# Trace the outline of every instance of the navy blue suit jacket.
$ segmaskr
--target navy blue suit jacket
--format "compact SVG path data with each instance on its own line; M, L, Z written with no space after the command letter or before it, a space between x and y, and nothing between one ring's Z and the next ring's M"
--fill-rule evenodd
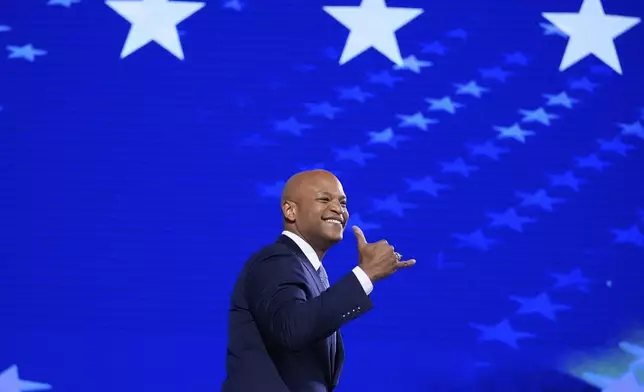
M229 330L226 365L227 375L221 392L331 392L337 385L344 360L344 349L338 329L344 324L358 317L372 308L373 304L353 272L348 273L325 291L317 272L298 246L283 234L276 242L264 248L252 256L244 266L233 289L229 314ZM337 331L337 346L332 349L330 336Z

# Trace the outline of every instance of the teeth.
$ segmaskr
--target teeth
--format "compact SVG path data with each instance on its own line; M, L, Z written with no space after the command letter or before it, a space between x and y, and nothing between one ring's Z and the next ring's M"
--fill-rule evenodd
M340 225L342 224L339 220L333 219L327 219L326 222L330 222L340 224Z

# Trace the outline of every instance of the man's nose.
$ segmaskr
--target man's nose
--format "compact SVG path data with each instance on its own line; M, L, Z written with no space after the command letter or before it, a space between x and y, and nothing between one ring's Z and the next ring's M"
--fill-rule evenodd
M333 212L338 214L342 214L343 208L342 210L342 206L339 201L335 201L330 204L330 208Z

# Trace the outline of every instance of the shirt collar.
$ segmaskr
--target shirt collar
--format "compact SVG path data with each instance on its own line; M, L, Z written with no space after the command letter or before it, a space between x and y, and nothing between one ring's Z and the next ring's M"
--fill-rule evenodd
M318 257L313 248L306 241L296 234L292 232L286 230L281 233L288 237L296 243L310 262L316 271L320 268L321 262Z

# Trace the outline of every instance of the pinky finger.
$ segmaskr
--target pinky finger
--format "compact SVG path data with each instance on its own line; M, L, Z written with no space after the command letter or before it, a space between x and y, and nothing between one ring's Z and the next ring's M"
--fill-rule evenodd
M402 261L401 261L396 264L396 268L397 270L407 268L413 266L416 262L416 260L414 259L408 259L410 260Z

